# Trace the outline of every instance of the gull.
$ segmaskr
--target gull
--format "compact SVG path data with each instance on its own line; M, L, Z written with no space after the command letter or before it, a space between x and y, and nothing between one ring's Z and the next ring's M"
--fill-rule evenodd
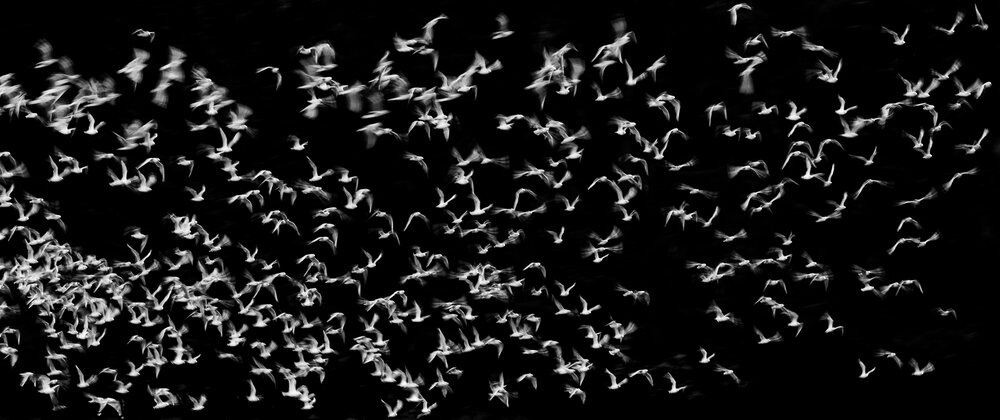
M665 167L666 165L668 171L679 171L683 169L693 167L698 161L696 157L692 157L691 159L686 162L679 164L674 164L670 162L665 162Z
M198 398L191 396L186 397L192 402L192 406L191 411L200 411L204 409L207 401L207 397L204 393Z
M931 72L934 76L936 80L940 81L944 81L949 79L952 77L953 73L957 71L961 68L963 64L961 60L956 59L946 72L940 73L935 70L931 70ZM957 82L957 79L954 80ZM961 87L958 88L961 90Z
M608 388L610 390L618 390L628 382L630 378L624 378L619 382L617 378L609 369L605 369L605 372L609 375L611 382Z
M737 23L737 12L744 9L749 11L753 9L746 3L740 3L733 6L728 9L730 16L730 20L731 26L735 26Z
M54 183L63 181L65 176L69 175L73 171L68 167L60 171L54 159L50 155L49 159L52 172L52 176L47 181Z
M824 333L830 333L839 329L842 335L844 332L844 326L842 325L835 327L833 318L827 313L824 313L820 319L827 321L827 327Z
M946 309L942 308L938 307L940 308L936 308L936 310L940 316L944 317L947 316L951 316L957 320L957 312L953 309L952 308Z
M814 75L818 79L825 82L833 84L838 82L839 78L839 74L842 68L843 59L838 62L836 70L834 70L829 67L821 61L819 61L820 69L809 70L810 74Z
M940 234L939 232L935 232L926 239L923 240L915 238L912 242L916 243L918 248L921 248L925 246L929 243L936 240L940 238Z
M856 155L848 154L848 157L862 161L863 166L870 166L874 164L874 159L877 153L878 148L877 144L873 150L872 155L868 158L864 158L866 157Z
M638 189L634 187L630 187L628 193L623 193L622 189L614 182L610 180L605 176L603 176L596 179L590 186L588 190L594 187L599 182L603 182L611 187L614 191L617 197L615 204L621 206L627 205L634 197L638 195Z
M617 285L615 289L623 293L623 297L632 297L634 302L640 302L644 303L649 304L650 297L648 292L641 290L631 290L627 289L620 285Z
M257 69L256 72L258 74L266 71L270 72L275 75L276 79L275 91L279 90L282 82L282 76L279 69L273 66L266 66Z
M557 233L553 231L546 230L546 231L553 239L553 243L557 244L561 244L564 241L563 236L565 232L565 226L561 226L563 227L560 227L560 231Z
M643 80L648 75L645 71L640 73L638 76L634 76L633 70L628 61L629 60L624 60L624 64L626 68L626 75L627 77L625 82L626 86L635 86L639 82Z
M872 184L879 185L884 187L890 185L890 182L886 181L879 180L873 179L866 179L862 184L855 192L852 196L852 199L857 200L862 192L867 186Z
M429 221L426 216L419 212L413 212L408 218L406 223L405 223L403 231L405 232L408 228L414 219L418 219L423 220L425 224L429 225Z
M783 340L779 332L770 337L766 337L758 328L754 327L754 330L759 339L758 344L766 344L774 342L779 342Z
M456 198L456 193L446 200L443 191L439 188L435 188L437 193L439 197L439 202L435 207L439 209L444 209L450 202Z
M421 156L408 152L404 152L404 158L409 161L416 162L420 165L421 169L426 173L424 174L429 174L429 170L423 156Z
M668 393L671 394L675 394L687 388L687 385L678 387L676 381L671 374L672 373L667 372L664 376L671 384L670 390L669 388Z
M763 45L766 49L768 46L763 34L759 34L756 35L747 39L744 43L744 52L751 46Z
M803 49L813 52L819 52L825 54L831 58L837 58L838 54L835 52L828 49L823 46L815 44L803 39L801 45ZM836 80L831 81L827 80L831 83L834 83Z
M788 105L790 106L789 114L785 118L790 121L798 121L801 119L801 115L807 112L807 108L804 107L800 110L797 105L792 101L788 101Z
M928 140L928 143L925 149L917 149L922 155L923 160L924 159L930 159L932 156L931 152L930 152L933 145L933 138L931 135Z
M761 137L761 132L759 131L752 131L748 128L744 128L743 134L743 138L747 140L755 140Z
M681 191L686 191L690 194L702 195L710 200L714 200L719 194L714 192L703 190L680 182L676 188Z
M762 292L766 292L769 287L776 286L780 285L786 295L787 293L787 287L784 281L780 279L766 280Z
M796 36L803 38L807 35L805 27L804 26L791 30L780 30L771 26L771 36L778 38L785 38L789 37Z
M231 140L223 131L222 127L218 127L222 141L222 145L215 149L216 153L223 154L232 152L232 148L240 139L242 132L238 131L233 136Z
M155 36L155 32L142 29L137 29L131 34L138 37L143 38L148 38L150 43L154 40Z
M712 302L706 313L715 313L715 321L720 323L723 322L731 322L737 324L737 320L733 317L731 312L729 313L724 313L720 307L716 303Z
M901 35L896 32L889 29L883 26L880 31L891 35L893 39L893 44L897 46L901 46L905 44L905 38L908 33L911 25L907 24L903 31Z
M89 123L89 127L84 133L89 135L93 135L97 134L99 129L105 125L104 121L97 122L92 114L86 113Z
M957 27L964 19L965 15L962 11L957 11L955 19L951 27L947 28L941 27L942 26L932 25L933 29L940 31L946 35L950 36L954 34Z
M740 231L733 235L728 235L721 231L717 230L715 233L715 237L722 239L722 243L727 243L737 240L735 239L747 238L747 234L744 228L740 230Z
M896 363L898 367L902 368L903 363L900 359L895 352L889 351L882 349L876 351L876 357L883 357L888 358L892 360Z
M952 79L956 87L956 92L953 96L960 98L966 98L973 95L977 100L981 95L983 90L987 87L991 87L991 82L983 82L979 79L977 79L970 85L966 88L957 78Z
M762 160L747 162L747 164L739 166L730 166L728 173L729 178L733 178L742 172L749 171L759 178L764 179L769 176L769 172L766 163Z
M365 188L357 189L352 195L345 186L343 190L347 201L344 208L350 210L356 209L361 201L366 201L370 209L371 208L373 200L370 190Z
M757 111L757 115L770 115L778 111L778 107L776 105L768 106L763 102L753 102L753 109Z
M102 397L95 396L88 393L84 393L84 397L85 396L90 399L89 403L98 404L97 416L100 417L104 409L110 406L120 416L122 415L122 405L120 401L116 399L112 398Z
M135 87L142 81L143 77L142 71L146 68L146 61L149 59L150 55L147 51L135 48L134 51L134 58L122 68L118 70L118 74L124 74L133 82Z
M838 95L838 99L840 106L835 112L837 115L842 116L846 115L847 113L857 109L856 105L854 106L846 107L846 100L840 95Z
M918 205L922 202L937 197L937 192L935 189L931 189L927 194L920 198L912 200L904 200L896 202L896 206L901 206L908 205L916 207Z
M921 369L915 359L911 358L909 362L910 366L915 370L910 374L913 376L921 376L927 373L932 372L936 369L931 362L927 362Z
M472 191L469 196L472 199L474 208L468 214L474 216L479 216L485 214L489 209L493 207L493 204L490 204L484 207L481 206L481 202L477 195Z
M978 168L973 168L973 169L956 173L942 186L943 190L947 192L950 190L956 180L964 176L973 175L978 173Z
M574 396L578 396L581 402L581 403L585 403L586 397L586 393L581 389L567 384L564 388L565 392L568 392L569 398L573 398Z
M731 377L735 382L738 386L741 383L739 379L735 374L735 372L731 369L726 368L720 365L716 365L715 371L727 376Z
M403 400L397 400L394 406L390 406L385 400L381 400L386 410L388 418L396 418L403 405Z
M562 297L570 296L569 295L572 290L576 285L576 283L567 288L560 282L557 280L553 280L553 281L555 285L559 290L559 295Z
M601 308L600 304L592 306L589 306L587 301L581 296L577 296L581 303L581 309L579 312L579 314L584 316L592 314L593 312Z
M981 14L978 8L978 4L974 4L974 10L976 17L976 23L970 26L973 28L978 29L984 31L988 30L989 24L985 23Z
M980 138L975 143L969 144L959 144L955 146L955 149L963 151L968 155L974 154L975 153L982 149L982 143L984 139L988 136L989 132L989 128L984 128Z
M706 108L706 112L708 121L708 126L711 127L712 115L714 112L721 111L725 120L728 121L728 117L726 107L724 102L720 102L709 106Z
M866 378L878 368L875 367L871 368L870 370L866 370L866 367L864 363L859 359L858 358L858 363L860 367L861 371L859 378L864 379Z
M97 382L98 378L98 375L93 375L88 378L85 376L79 366L74 367L77 371L78 381L75 385L79 388L83 389L88 387L93 384Z
M493 40L505 38L511 36L514 32L509 29L509 19L505 14L501 13L495 17L498 27L497 31L494 31L491 36Z
M897 228L897 232L900 232L904 226L908 224L912 224L917 230L922 229L921 225L914 219L911 217L907 217L903 219L902 219L899 224Z
M906 237L907 238L901 238L889 249L887 253L891 255L895 252L898 246L907 243L916 243L919 239Z
M838 202L831 200L827 200L827 204L828 203L835 206L835 212L840 212L846 209L846 202L848 197L848 193L844 192L840 202Z
M787 135L788 138L792 138L791 137L798 128L804 128L807 132L812 133L812 129L810 125L803 121L799 121L794 124L790 130Z

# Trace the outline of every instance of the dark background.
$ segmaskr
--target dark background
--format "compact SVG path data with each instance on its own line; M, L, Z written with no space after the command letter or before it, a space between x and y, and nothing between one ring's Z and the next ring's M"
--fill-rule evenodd
M751 334L715 324L702 312L710 300L747 318L766 319L766 309L750 306L760 289L758 278L726 279L717 289L702 285L684 267L684 261L717 261L729 255L706 230L663 228L659 211L686 198L670 187L680 181L721 193L720 206L734 208L746 193L766 185L746 178L730 181L721 169L729 162L766 158L774 174L783 154L788 124L762 122L748 111L751 99L738 94L736 71L722 50L772 26L784 29L807 26L811 40L842 54L846 65L837 89L802 76L815 58L780 40L771 41L768 60L757 73L754 99L780 104L788 98L811 109L804 117L818 130L837 131L837 121L814 117L823 109L833 109L838 92L870 116L903 90L895 74L914 79L963 59L962 80L991 79L997 49L991 34L960 33L948 40L928 25L949 26L958 7L971 12L971 4L927 1L774 1L754 5L735 29L727 26L729 2L616 2L594 7L568 2L471 2L349 3L314 1L142 2L109 1L96 4L23 3L21 18L9 18L6 41L0 46L0 73L15 72L20 83L38 89L45 78L32 79L36 39L48 39L58 55L72 58L76 72L87 77L113 72L131 59L133 46L150 50L156 67L165 61L168 45L182 49L237 101L252 108L256 135L237 147L242 170L262 168L302 176L303 159L286 150L284 139L291 133L311 142L310 156L322 167L348 166L376 191L376 207L404 215L434 205L426 193L432 184L411 166L394 163L403 146L389 142L365 152L355 131L357 119L338 109L312 122L298 117L306 96L293 88L299 79L286 70L284 87L275 94L270 76L253 72L262 65L297 68L297 47L328 40L337 51L337 80L365 82L394 35L419 36L423 23L443 12L450 16L436 30L441 72L455 75L469 64L473 49L504 63L505 70L481 81L478 100L452 105L460 124L452 133L452 144L462 149L481 143L489 155L509 155L512 162L544 163L545 146L523 134L493 131L495 113L534 113L538 100L521 89L541 63L541 51L572 42L585 59L614 36L608 21L624 16L639 41L625 50L628 60L646 64L664 54L669 58L653 94L666 89L683 101L683 128L696 140L678 147L676 154L702 158L699 168L679 174L654 169L648 180L649 189L637 202L642 220L626 229L625 253L598 267L579 261L577 253L548 247L542 230L563 224L577 243L590 231L607 232L613 220L604 209L586 209L569 217L551 211L527 227L530 240L520 248L490 256L495 265L520 267L539 258L566 283L576 282L587 295L607 293L611 281L651 292L654 304L646 310L607 302L610 313L625 313L641 327L627 350L637 364L665 367L697 391L675 397L638 388L612 396L593 390L584 409L571 403L557 386L519 395L508 409L485 401L491 357L468 356L469 374L435 413L443 418L548 418L636 413L643 408L704 410L708 412L791 409L808 403L837 405L982 404L990 358L985 345L994 300L993 263L998 258L996 149L987 140L984 152L969 158L946 152L953 143L974 141L996 112L991 88L972 112L942 116L956 128L941 135L933 162L921 162L906 144L884 139L898 137L900 129L874 130L850 143L850 152L869 155L865 142L878 142L880 165L869 170L838 164L838 183L857 186L865 176L895 181L891 191L872 189L845 213L845 219L823 227L804 214L842 191L795 190L774 215L751 221L742 214L721 215L718 228L729 233L746 226L752 239L734 249L757 258L773 243L771 232L797 232L796 248L833 267L835 277L828 292L798 283L782 302L799 312L807 326L801 338L760 348ZM299 255L301 244L289 239L275 241L244 224L246 214L218 202L242 190L221 186L203 206L186 203L181 178L170 172L155 194L141 198L101 186L100 178L72 180L51 188L41 176L18 181L25 189L58 201L69 229L64 241L101 256L128 258L120 233L129 225L164 232L163 214L196 212L208 231L225 233L242 244L258 244L280 259ZM611 155L635 149L603 127L614 114L638 121L644 132L663 132L638 93L626 93L625 106L611 107L550 95L544 112L574 127L586 123L595 134L576 177L588 180L608 172ZM243 373L216 363L201 369L175 372L163 381L207 388L212 395L205 418L269 418L298 409L273 396L250 411L227 387L240 386ZM110 126L152 117L161 122L158 154L193 154L198 143L216 142L216 133L187 133L184 95L178 92L167 110L155 108L142 94L125 97L107 117ZM347 361L329 369L316 412L323 417L379 418L382 412L366 371ZM943 197L909 214L941 233L941 240L925 249L885 257L901 213L893 201L918 197L954 173L977 165L981 173L961 180ZM52 146L83 155L95 145L49 133L32 121L1 122L0 148L25 157L33 173L45 174ZM894 280L918 277L927 293L882 300L858 293L850 265L884 266ZM763 129L763 146L729 143L704 126L702 109L725 99L731 123ZM939 371L917 379L882 362L868 382L856 381L858 356L871 366L876 348L892 348L903 356L934 361ZM517 188L506 171L477 171L477 192L487 203L505 203ZM16 376L3 365L2 401L24 401L22 415L44 417L47 402L29 388L16 389ZM751 385L738 389L696 361L698 345L711 349ZM436 185L445 178L449 146L413 141L406 148L428 155ZM414 86L438 83L424 60L394 57ZM814 329L826 310L847 327L846 337L830 337ZM420 240L471 262L480 258L461 244L428 237ZM515 36L498 42L488 41L497 12L508 14ZM906 47L894 48L878 27L900 28L913 24ZM569 343L576 327L546 320L548 333ZM922 116L905 110L897 121L911 133ZM137 27L157 32L153 44L128 35ZM219 175L199 170L191 186L218 181ZM346 246L369 246L358 231L345 233ZM933 307L955 307L959 320L938 317ZM115 349L91 358L94 367L116 358ZM143 410L144 389L126 409ZM311 202L286 209L303 217ZM374 290L392 291L393 284L372 281ZM985 2L979 5L988 22L995 9ZM407 265L400 262L382 274L387 279ZM387 250L387 259L406 255L403 248ZM526 313L542 306L530 301L521 303ZM74 419L82 400L62 415ZM604 374L591 371L588 381L605 381ZM179 410L155 415L188 418ZM688 199L708 213L713 205ZM512 368L523 362L511 357L503 361Z

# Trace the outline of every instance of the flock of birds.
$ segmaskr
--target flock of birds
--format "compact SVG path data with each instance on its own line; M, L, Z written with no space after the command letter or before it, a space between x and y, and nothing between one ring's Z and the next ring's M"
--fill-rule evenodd
M968 158L991 149L989 128L972 127L982 135L962 141L947 135L953 116L972 112L992 84L965 72L960 58L942 73L928 67L915 79L899 77L898 94L878 110L852 105L849 97L832 95L829 109L755 101L749 110L722 102L694 111L663 88L670 54L637 67L627 54L639 41L623 20L614 21L615 38L592 53L570 44L545 52L526 90L538 100L521 114L495 115L495 137L519 136L547 148L547 154L520 159L489 152L495 145L474 140L460 124L480 98L479 85L508 70L501 59L475 53L469 68L454 76L439 72L434 30L449 19L443 14L427 23L417 38L396 37L367 82L341 83L335 48L326 42L298 49L299 68L260 67L256 77L280 90L297 81L303 120L322 120L332 114L355 116L357 139L370 152L397 150L396 161L385 162L398 177L426 179L422 200L380 208L383 192L348 165L324 168L324 157L309 153L320 140L293 134L282 140L281 169L246 161L263 140L254 129L254 112L173 46L163 66L153 66L143 47L113 75L89 78L74 72L72 62L41 39L35 68L49 83L40 93L19 85L15 73L0 76L2 115L46 127L68 144L85 144L90 152L73 154L57 144L42 161L0 151L0 237L11 252L0 257L0 355L20 377L2 379L38 390L56 411L83 397L100 415L144 409L200 411L215 404L211 389L159 380L163 374L211 363L243 372L229 387L249 406L280 400L306 411L324 403L320 389L349 364L370 374L376 410L388 417L432 414L454 394L478 395L488 404L515 406L522 395L541 388L557 389L574 404L608 391L652 389L684 397L708 382L753 383L737 367L738 356L712 352L709 345L690 348L691 368L677 369L629 357L638 324L631 318L659 299L630 277L582 286L567 281L566 264L544 260L551 253L573 254L573 266L600 267L628 254L627 238L636 225L711 239L721 258L687 263L691 281L720 294L704 308L704 318L765 347L815 334L834 341L853 332L832 310L795 307L791 297L856 282L856 294L884 300L935 292L915 278L900 278L877 265L853 265L854 278L834 278L832 266L810 256L793 231L760 232L751 226L778 210L805 213L817 224L848 223L852 208L890 190L896 180L868 178L885 150L911 149L911 164ZM64 222L48 186L82 181L128 201L162 194L177 204L163 210L163 229L131 228L124 235L123 258L90 254L62 240L75 227ZM802 49L817 66L806 75L837 90L842 72L851 73L852 60L817 44L804 27L758 34L720 52L740 68L738 94L754 98L754 76L779 44ZM897 241L884 244L885 258L934 246L941 234L915 211L977 175L976 166L965 166L919 195L889 203L899 217ZM159 107L186 100L189 140L198 143L194 154L167 154L155 118L119 122L117 102L142 95ZM920 377L936 369L927 356L882 350L856 355L860 380L894 371ZM883 28L884 41L902 49L911 30L944 37L988 31L978 8L959 13L950 27ZM716 165L689 153L688 144L714 141L759 150L777 145L783 153ZM557 121L545 109L554 101L596 104L616 115L603 127ZM734 313L725 309L724 283L735 281L759 288L761 312ZM687 172L724 173L733 185L755 186L743 192L707 190L684 177ZM441 84L417 87L394 63L425 60ZM199 221L209 211L223 211L251 240L242 241ZM619 156L585 154L595 141L620 144ZM490 42L515 36L502 14ZM753 10L745 3L729 8L732 27ZM514 195L476 189L477 183L509 185ZM825 198L818 207L806 208L797 200L806 193ZM106 351L121 356L97 367L89 355ZM153 31L135 30L140 43L164 42ZM582 177L584 161L603 169L603 176ZM20 351L28 335L43 352ZM568 223L582 210L595 217L582 223ZM658 120L647 128L626 115ZM956 310L940 307L941 317L958 317ZM472 363L486 356L505 363Z

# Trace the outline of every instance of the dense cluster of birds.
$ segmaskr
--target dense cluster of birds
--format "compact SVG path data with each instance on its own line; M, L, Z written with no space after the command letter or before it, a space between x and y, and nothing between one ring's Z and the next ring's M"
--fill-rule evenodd
M58 410L77 400L93 403L98 415L142 409L199 411L213 405L212 391L160 377L206 364L231 366L241 374L230 386L248 406L281 400L307 411L324 403L318 389L347 375L345 365L369 373L377 411L387 416L431 414L454 394L479 395L486 404L516 405L518 397L542 388L558 390L573 404L625 389L662 391L681 399L711 381L746 387L754 381L740 372L741 355L714 353L707 344L689 349L690 364L650 364L629 355L638 324L631 319L659 299L634 278L567 281L577 267L601 267L628 255L628 237L637 227L711 238L717 259L687 262L689 279L715 296L704 308L704 318L765 347L813 334L833 341L852 334L852 326L824 306L797 307L793 296L856 283L855 294L880 301L933 292L916 278L900 278L873 260L850 265L855 278L834 277L832 266L811 255L794 231L759 229L760 221L795 212L818 224L849 223L856 206L883 205L899 216L897 241L884 244L884 259L934 246L942 234L918 210L932 200L944 200L979 170L972 157L991 149L989 128L971 127L982 135L962 141L947 132L988 93L992 83L965 72L960 57L943 73L929 67L899 79L897 94L877 110L854 104L837 90L852 67L851 59L816 43L807 28L772 29L718 52L738 66L739 94L750 99L750 109L722 101L700 110L662 89L671 54L637 65L628 55L639 42L623 18L613 22L615 37L592 53L567 45L546 50L524 91L537 97L537 105L495 116L495 143L527 139L546 153L515 158L464 130L462 119L474 112L491 79L508 71L501 58L474 53L471 64L456 76L439 72L434 30L449 20L444 14L424 24L420 37L397 36L366 82L341 83L335 47L326 41L297 49L300 68L260 67L256 76L279 92L294 79L302 121L349 116L356 124L356 143L370 153L395 154L383 162L396 177L418 179L417 200L380 207L381 197L398 193L366 181L361 167L325 166L326 158L310 152L320 140L296 133L281 139L280 168L253 161L252 149L267 141L255 131L254 112L173 46L163 65L153 66L150 52L141 47L115 74L86 78L45 40L38 41L35 71L47 75L47 85L39 93L19 84L19 74L0 75L2 116L43 126L61 140L40 163L7 151L0 152L0 236L10 252L1 256L0 353L19 378L1 378L37 390ZM63 239L75 226L64 222L52 187L81 181L126 201L168 196L161 229L130 227L118 257L89 254ZM829 108L757 101L754 74L780 49L801 49L815 66L806 76L830 86ZM890 191L898 179L870 177L885 152L911 149L903 164L949 163L948 178L921 186L927 192L891 202L870 198ZM163 108L185 100L187 127L172 127L197 145L186 155L164 144L165 123L152 118L122 119L118 103L137 96ZM918 377L935 371L934 361L921 354L899 354L884 348L855 355L860 380L891 370ZM908 33L920 31L944 38L985 33L988 27L977 9L959 12L950 27L882 28L885 42L904 49ZM550 107L586 103L615 115L604 127L554 119ZM723 162L692 153L693 142L742 146L753 159ZM441 83L419 86L394 64L402 59L429 67ZM754 302L735 302L724 293L728 281L749 284L761 292ZM687 173L720 173L734 189L708 190ZM199 220L220 212L241 230L245 241ZM514 36L506 16L499 15L490 43ZM729 24L736 28L753 7L741 3L729 9ZM141 45L166 41L141 28L132 34ZM616 145L617 154L585 154L599 142ZM89 356L100 351L121 356L102 365ZM28 335L43 352L20 351ZM940 317L958 317L956 310L938 307ZM588 212L582 223L571 215Z

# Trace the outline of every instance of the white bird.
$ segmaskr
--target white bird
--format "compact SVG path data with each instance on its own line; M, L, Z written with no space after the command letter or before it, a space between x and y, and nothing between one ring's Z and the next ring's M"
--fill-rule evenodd
M279 90L282 83L282 76L279 69L273 66L266 66L257 69L256 72L258 74L266 71L270 72L275 75L276 78L275 91Z
M910 29L910 25L908 23L901 34L900 34L887 28L883 26L881 32L889 34L893 37L893 44L897 46L901 46L905 44L905 38L908 33Z
M874 367L869 370L866 370L866 367L864 363L859 359L858 358L858 363L860 367L861 371L859 378L864 379L866 378L878 368Z
M932 28L943 33L946 35L950 36L954 34L956 30L958 25L963 21L965 16L962 11L957 11L954 22L950 28L946 28L939 26L933 24Z
M936 369L931 362L927 362L923 368L919 366L915 359L911 358L909 362L910 366L915 370L910 374L913 376L921 376L927 373L932 372Z
M842 335L844 332L844 326L842 325L838 326L834 326L834 321L832 317L828 313L824 313L820 319L827 321L827 327L824 333L830 333L839 329Z
M745 3L740 3L733 6L728 9L730 16L730 20L731 26L735 26L737 23L737 12L744 9L747 10L752 10L751 6Z
M977 29L984 31L988 30L989 25L984 21L976 3L974 6L974 10L976 17L976 23L970 27Z

